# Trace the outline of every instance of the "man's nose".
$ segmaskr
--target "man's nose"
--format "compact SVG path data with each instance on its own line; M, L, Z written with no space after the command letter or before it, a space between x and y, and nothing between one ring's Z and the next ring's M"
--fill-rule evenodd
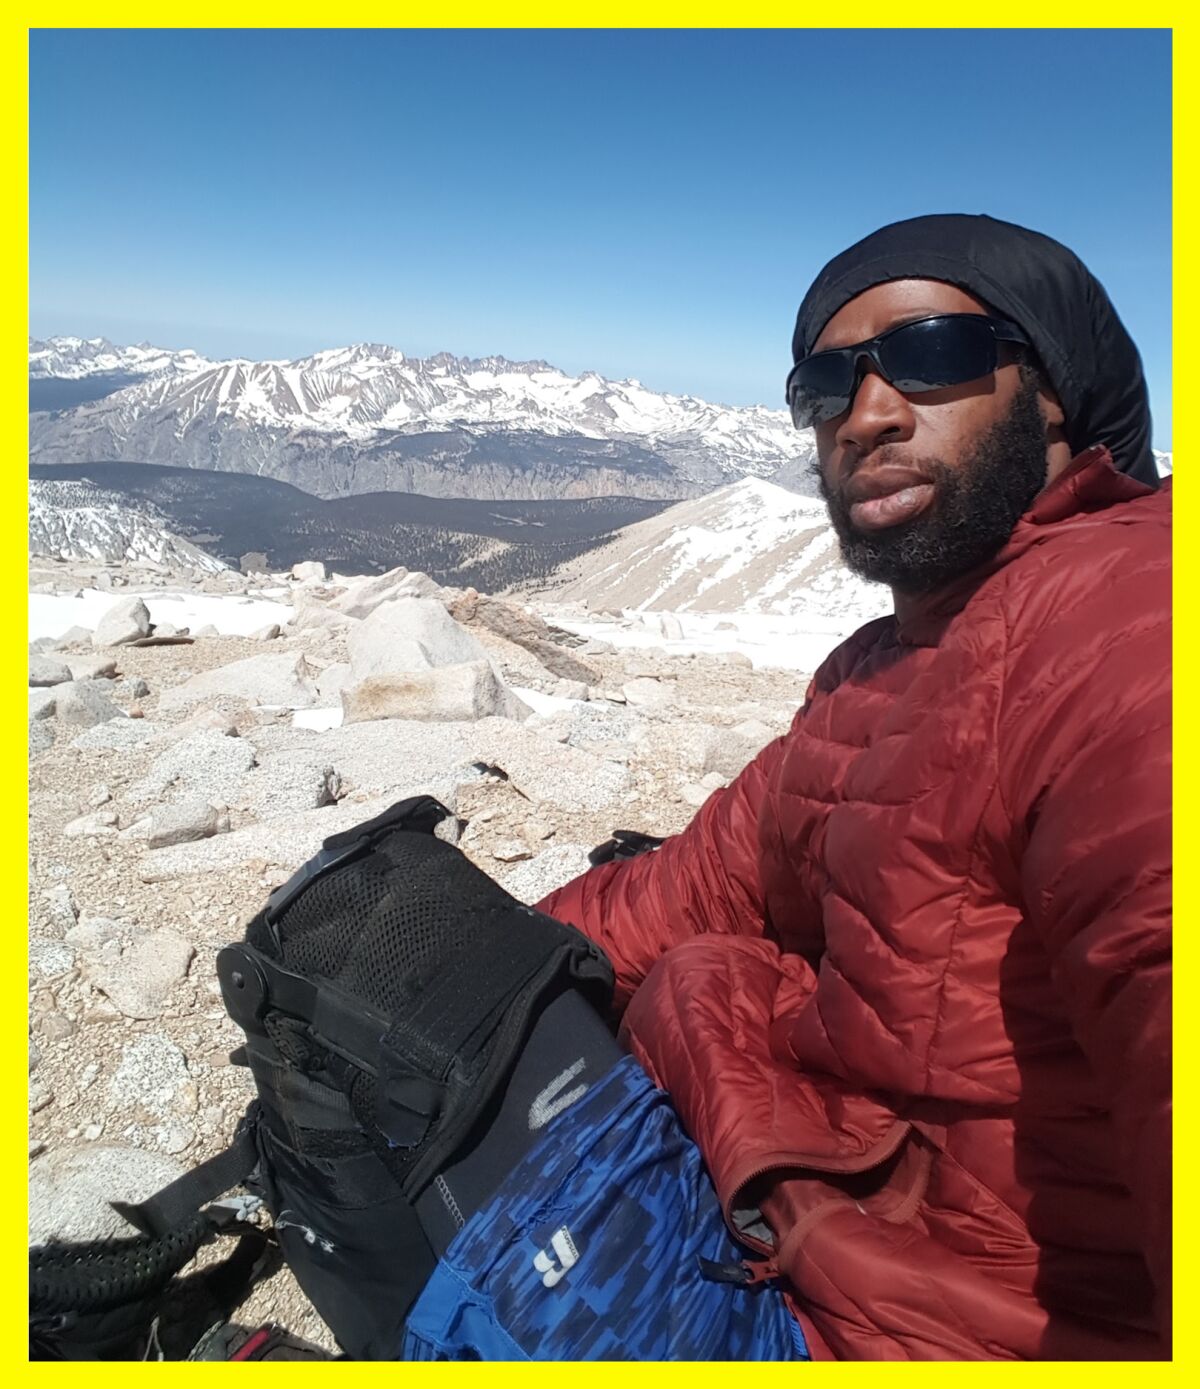
M849 407L837 430L836 439L839 446L853 449L862 456L868 454L882 443L899 441L912 437L914 418L909 399L884 378L872 364L868 364Z

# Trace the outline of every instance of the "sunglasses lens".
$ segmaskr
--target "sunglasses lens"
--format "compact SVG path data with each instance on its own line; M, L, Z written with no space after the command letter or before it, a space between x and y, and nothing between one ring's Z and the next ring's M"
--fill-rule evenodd
M796 428L808 428L819 422L833 418L848 407L853 381L853 366L849 355L838 352L828 352L806 359L795 367L791 380L790 397L792 418Z
M880 343L879 360L888 379L901 392L918 393L960 384L988 375L996 366L995 340L987 324L975 318L946 316L912 323L889 335Z

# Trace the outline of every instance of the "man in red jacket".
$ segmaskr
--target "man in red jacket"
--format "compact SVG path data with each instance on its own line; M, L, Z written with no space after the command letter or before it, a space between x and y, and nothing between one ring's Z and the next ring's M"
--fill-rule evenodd
M797 426L815 428L820 486L849 566L892 587L896 612L857 631L819 669L792 726L656 853L593 869L538 905L600 942L614 963L625 1042L671 1098L711 1172L727 1223L779 1279L815 1353L840 1358L1160 1358L1170 1355L1171 1191L1170 487L1158 489L1141 361L1103 289L1070 251L1046 237L987 217L934 216L886 226L825 266L799 309L787 399Z

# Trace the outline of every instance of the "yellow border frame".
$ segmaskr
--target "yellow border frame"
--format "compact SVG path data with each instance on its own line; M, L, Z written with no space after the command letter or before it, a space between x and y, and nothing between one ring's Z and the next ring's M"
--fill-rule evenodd
M1178 78L1192 72L1193 32L1181 5L1156 5L1135 13L1114 4L1033 4L1020 0L973 23L960 6L929 0L916 9L921 25L904 25L912 9L863 0L835 24L820 23L826 12L777 0L745 0L737 6L702 0L689 4L627 0L577 7L541 0L495 4L461 0L455 6L359 4L334 13L341 27L540 28L760 28L997 28L1002 27L1167 28L1174 29L1174 244L1194 207L1196 101L1190 82ZM4 371L0 379L1 418L9 460L0 523L10 566L24 553L26 436L17 426L26 417L27 235L27 41L30 28L145 27L330 27L330 8L303 0L289 5L263 0L251 7L218 2L184 17L145 3L110 4L103 9L76 3L30 5L0 31L0 91L5 127L5 181L16 196L2 227L10 244L6 259L23 278L5 303ZM127 1372L173 1377L226 1373L220 1366L28 1365L25 1317L24 1200L27 1171L19 1168L15 1136L1 1149L8 1214L4 1256L0 1364L39 1382L114 1385ZM1193 1361L1196 1338L1190 1315L1196 1222L1185 1199L1176 1204L1176 1352L1172 1365L1024 1366L1023 1375L1057 1385L1064 1375L1126 1385L1131 1375L1160 1381ZM288 1364L264 1368L267 1374L309 1377L329 1373L358 1382L392 1376L500 1382L568 1374L573 1383L600 1384L611 1371L605 1366L420 1366ZM10 1115L24 1117L26 1003L15 966L8 979L2 1064ZM9 935L16 937L27 908L24 813L12 791L4 801L5 892ZM27 751L16 735L21 690L16 683L24 620L14 594L0 615L8 667L2 728L10 766L23 764ZM1193 825L1197 738L1186 717L1178 726L1176 781L1186 792L1179 800L1177 843ZM1193 426L1190 394L1177 390L1172 449L1184 455L1184 525L1189 536L1194 531L1186 440ZM1194 688L1198 621L1186 601L1179 606L1175 645L1185 688ZM881 1371L877 1366L842 1364L832 1367L756 1367L743 1373L789 1377L824 1372L866 1383ZM727 1382L730 1366L639 1366L632 1374L717 1383ZM1189 1062L1195 1055L1196 1027L1186 1010L1178 1027L1180 1092L1195 1095ZM1176 256L1175 320L1195 306L1197 278L1189 256ZM1063 73L1062 102L1077 105L1107 100L1084 71ZM1186 853L1179 865L1177 895L1186 922L1197 894L1193 862ZM1000 1370L983 1366L924 1366L889 1371L977 1378ZM1196 560L1181 546L1178 592L1189 598L1196 593ZM1177 344L1174 379L1187 382L1196 351L1185 333ZM1191 1151L1187 1136L1196 1128L1188 1105L1179 1129L1178 1153ZM1105 198L1121 199L1120 169L1112 170L1113 187L1097 200L1096 217L1105 216ZM1181 949L1186 976L1193 953L1186 930Z

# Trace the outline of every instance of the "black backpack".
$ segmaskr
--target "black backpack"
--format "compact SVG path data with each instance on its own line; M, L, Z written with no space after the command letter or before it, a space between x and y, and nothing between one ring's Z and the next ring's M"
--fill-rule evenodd
M433 830L450 812L430 797L418 796L336 837L269 898L239 943L221 950L216 964L225 1006L247 1038L231 1059L250 1067L258 1092L228 1148L139 1205L112 1204L140 1233L127 1239L39 1246L30 1251L30 1341L32 1358L141 1358L152 1335L170 1359L197 1337L197 1306L210 1326L235 1307L252 1279L282 1256L350 1359L396 1359L407 1314L428 1279L444 1242L428 1219L427 1195L446 1164L492 1122L514 1063L539 1013L558 996L573 989L603 1013L614 984L608 959L580 932L517 902ZM212 1272L175 1278L202 1245L229 1233L241 1237L232 1257ZM172 1295L192 1311L172 1333L162 1314ZM270 1232L251 1222L260 1203L273 1217Z

